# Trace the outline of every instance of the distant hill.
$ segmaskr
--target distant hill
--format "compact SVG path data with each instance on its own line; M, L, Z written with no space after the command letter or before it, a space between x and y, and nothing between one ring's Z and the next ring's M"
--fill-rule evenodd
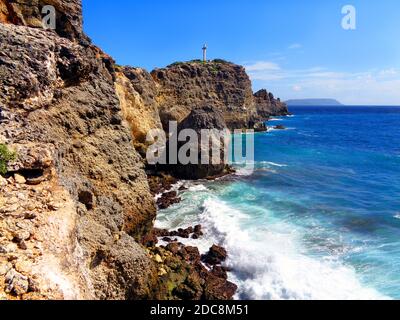
M334 99L292 99L294 100L289 100L285 103L289 106L341 106L342 104L338 101Z

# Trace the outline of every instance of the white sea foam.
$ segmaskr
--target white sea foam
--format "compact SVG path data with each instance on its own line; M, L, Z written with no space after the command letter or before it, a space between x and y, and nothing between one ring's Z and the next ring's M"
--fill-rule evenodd
M328 299L383 299L387 298L373 289L367 288L360 283L354 270L336 261L327 261L313 258L301 253L300 241L294 230L293 226L273 223L269 226L262 228L258 225L249 228L249 216L216 198L212 197L204 202L204 210L200 217L200 221L207 233L199 246L204 250L213 243L218 243L226 247L229 253L228 266L234 270L229 278L239 285L237 299ZM199 245L198 241L195 245Z
M400 219L400 213L396 213L398 214L394 215L394 218L399 219Z
M287 165L285 164L281 164L273 162L266 161L262 161L261 163L260 161L260 164L273 166L278 167L287 167Z
M188 187L188 191L195 192L203 191L207 191L208 190L206 186L202 184L192 184L194 185L189 185Z

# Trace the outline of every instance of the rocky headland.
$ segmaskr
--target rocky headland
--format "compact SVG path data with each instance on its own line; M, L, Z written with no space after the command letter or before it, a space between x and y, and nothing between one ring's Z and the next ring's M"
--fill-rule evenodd
M0 179L0 299L232 299L237 287L229 281L223 263L229 253L216 246L210 249L210 253L202 257L196 248L179 244L179 238L204 236L200 226L170 233L153 230L158 207L172 206L178 194L170 190L179 178L202 178L223 173L225 167L206 167L174 168L165 173L147 168L144 157L147 147L146 137L148 130L165 128L169 120L178 120L181 129L194 125L198 129L218 126L230 128L252 128L270 116L287 114L287 106L265 91L253 94L250 80L243 67L224 61L178 63L150 73L142 69L116 66L114 60L93 44L82 30L81 0L34 0L26 1L0 0L0 144L14 153L16 158L7 160L5 173ZM56 30L45 30L42 25L41 7L53 4L57 13ZM167 246L156 246L159 238L170 239ZM156 201L157 195L170 193L163 201Z

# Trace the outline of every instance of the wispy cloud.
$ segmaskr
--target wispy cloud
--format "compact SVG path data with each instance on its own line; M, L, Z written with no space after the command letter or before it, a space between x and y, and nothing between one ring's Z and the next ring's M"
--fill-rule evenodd
M302 87L298 85L295 85L292 87L293 91L298 92L300 92L302 89Z
M302 45L298 43L294 43L292 44L287 48L291 50L298 49L302 48Z
M331 97L336 98L347 104L393 104L400 105L400 70L395 68L365 71L353 73L352 72L331 70L320 67L314 67L306 69L287 69L272 61L260 61L249 65L245 68L253 81L257 82L257 86L263 86L270 90L278 89L277 95L280 95L283 99L300 98L310 98Z
M260 61L246 66L246 70L249 72L259 72L272 71L276 71L280 70L280 68L278 64L273 62L267 61Z

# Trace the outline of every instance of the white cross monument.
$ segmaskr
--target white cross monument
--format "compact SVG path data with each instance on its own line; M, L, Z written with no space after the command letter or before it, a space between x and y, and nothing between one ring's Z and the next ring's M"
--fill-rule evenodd
M207 46L205 43L202 49L203 51L203 62L205 63L207 60Z

